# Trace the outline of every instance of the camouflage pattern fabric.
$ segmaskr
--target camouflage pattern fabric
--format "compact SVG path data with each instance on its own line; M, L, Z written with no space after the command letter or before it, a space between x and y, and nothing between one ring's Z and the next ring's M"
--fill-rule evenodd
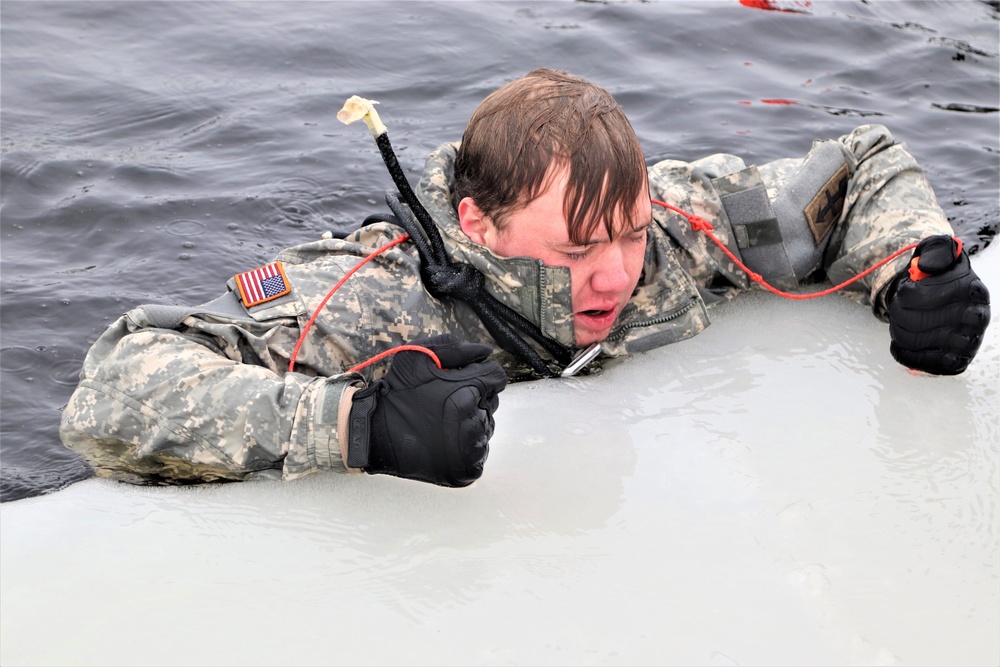
M260 478L295 478L318 470L345 472L344 453L338 438L338 412L345 387L365 385L385 372L388 361L351 374L346 370L380 352L414 340L448 332L496 347L495 355L513 380L533 377L529 368L499 349L467 304L434 299L420 282L418 257L411 243L395 246L361 268L328 301L302 344L293 373L286 370L300 331L334 284L374 250L404 234L400 227L376 222L342 239L318 240L279 253L292 293L248 309L241 305L230 280L228 294L209 304L188 308L143 306L124 314L95 343L85 360L79 385L64 411L60 433L66 446L82 455L98 474L136 483L189 483ZM836 283L856 274L902 246L934 234L953 232L912 155L883 126L864 126L839 139L850 174L845 203L833 230L821 273ZM693 231L684 216L655 207L640 284L602 348L604 359L636 353L693 336L709 325L708 307L751 287L745 275L702 233ZM489 291L564 345L574 345L570 271L528 258L503 258L469 240L460 229L450 193L456 144L444 144L428 158L418 195L439 226L452 259L473 264L486 278ZM746 164L733 155L716 155L692 162L665 160L649 168L650 194L713 223L716 233L739 257L717 189L739 189ZM908 259L903 257L860 281L852 294L885 319L883 288ZM773 199L804 162L802 158L761 165L756 171Z

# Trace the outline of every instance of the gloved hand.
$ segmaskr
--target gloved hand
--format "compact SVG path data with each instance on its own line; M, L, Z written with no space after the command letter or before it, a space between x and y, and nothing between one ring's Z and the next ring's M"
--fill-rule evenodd
M348 466L361 469L370 474L387 474L452 487L468 486L481 476L494 428L493 414L499 403L498 395L506 386L507 376L497 361L486 361L492 349L487 345L464 342L450 334L412 343L431 349L440 358L442 369L438 369L430 355L415 351L402 351L394 356L390 369L384 377L354 394L348 433Z
M900 272L888 289L889 312L890 352L899 363L910 368L940 375L953 375L961 373L966 369L978 350L990 319L989 295L988 290L972 269L968 256L961 247L961 241L947 235L936 235L922 240L915 249L908 269Z

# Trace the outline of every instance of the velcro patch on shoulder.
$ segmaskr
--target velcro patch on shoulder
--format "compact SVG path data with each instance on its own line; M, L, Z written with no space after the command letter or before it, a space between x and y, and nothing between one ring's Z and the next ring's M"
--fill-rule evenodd
M238 274L234 277L241 300L245 308L250 308L291 293L291 285L285 273L281 262L274 262L247 272Z
M814 242L817 247L840 217L846 198L849 169L845 163L830 178L803 211L814 238Z

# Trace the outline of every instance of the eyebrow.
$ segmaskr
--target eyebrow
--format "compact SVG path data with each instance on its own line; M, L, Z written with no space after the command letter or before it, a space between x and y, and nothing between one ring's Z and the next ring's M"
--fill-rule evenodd
M653 223L653 219L651 215L646 221L635 226L630 227L629 233L636 233L642 231L646 231L650 228Z

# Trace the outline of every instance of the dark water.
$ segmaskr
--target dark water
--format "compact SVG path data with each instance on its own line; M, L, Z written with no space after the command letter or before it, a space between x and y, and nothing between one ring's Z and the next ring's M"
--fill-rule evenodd
M266 261L280 248L353 226L381 205L389 181L365 128L340 125L334 114L352 93L377 100L404 167L416 176L427 150L458 137L475 106L491 89L540 65L569 70L610 88L629 114L650 160L729 151L756 163L805 153L814 137L833 137L869 121L887 124L921 160L952 222L973 251L982 249L997 231L1000 214L1000 113L998 2L814 2L729 0L713 2L23 2L4 0L0 9L2 159L0 353L2 500L12 500L54 490L91 475L85 464L60 445L57 424L88 347L118 314L141 303L197 303L218 295L231 275Z

